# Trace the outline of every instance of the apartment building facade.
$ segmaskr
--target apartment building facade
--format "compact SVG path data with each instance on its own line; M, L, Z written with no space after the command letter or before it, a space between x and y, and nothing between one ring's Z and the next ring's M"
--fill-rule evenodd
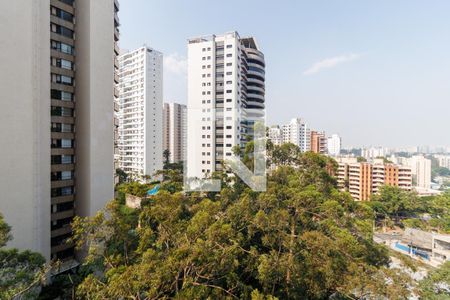
M74 245L66 242L72 235L70 224L75 215L92 216L113 198L113 160L114 64L116 44L119 38L117 13L119 9L118 1L111 0L47 0L33 1L17 0L2 3L0 11L0 26L2 33L0 61L5 70L0 76L0 89L5 99L0 115L1 127L5 129L1 134L2 140L7 141L0 149L0 167L5 174L0 181L2 192L0 210L12 228L13 239L7 246L39 252L47 259L71 260L75 258Z
M119 167L133 178L142 179L146 176L152 176L157 171L162 169L163 139L163 54L146 46L144 46L119 56L119 129L118 135L119 141Z
M302 152L306 152L311 150L311 132L306 122L300 118L293 118L289 124L282 125L282 137L283 143L290 143L294 144L298 146Z
M310 148L312 152L320 154L326 154L327 152L327 139L325 135L325 132L321 131L322 132L315 131L311 131L310 138Z
M241 38L237 32L231 32L220 35L215 35L192 38L188 40L188 114L187 155L186 173L189 178L202 178L210 176L213 172L222 170L224 160L233 155L233 146L244 147L248 139L252 135L254 120L263 119L265 115L265 65L264 56L253 37Z
M187 134L187 109L186 105L175 103L164 103L163 120L163 151L168 150L170 155L169 156L169 162L176 163L185 161L186 146Z
M362 201L369 201L372 195L378 193L380 188L385 185L398 187L404 190L410 191L412 188L412 177L411 168L403 166L391 164L385 164L383 160L377 159L372 163L364 162L357 162L356 158L340 158L338 161L337 183L340 190L349 192L355 200Z
M275 145L281 145L283 142L283 136L281 128L277 125L273 126L271 126L268 131L268 139Z
M450 155L434 155L434 156L438 161L439 167L443 167L449 169L450 169Z
M426 158L422 155L413 156L407 160L408 165L411 167L414 180L417 187L427 189L431 188L431 159Z

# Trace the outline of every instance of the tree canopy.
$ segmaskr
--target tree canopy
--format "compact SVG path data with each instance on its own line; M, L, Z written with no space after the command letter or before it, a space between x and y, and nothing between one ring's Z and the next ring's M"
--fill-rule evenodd
M2 215L0 213L0 299L20 299L34 299L38 296L40 284L44 278L45 271L44 270L45 259L40 254L29 251L19 251L16 249L4 249L7 242L13 238L10 233L11 228L4 220Z
M215 174L223 180L223 190L218 194L187 193L164 190L136 210L122 210L119 201L112 201L106 209L92 218L76 218L73 226L78 247L89 246L85 268L91 270L76 289L77 297L89 299L120 298L145 299L169 298L186 299L287 299L354 299L386 297L390 299L404 299L409 293L403 275L388 268L389 256L386 248L373 242L372 234L373 210L364 203L353 201L349 194L338 192L332 174L335 164L328 158L312 153L302 154L290 145L271 149L269 158L279 166L268 176L267 192L252 192L235 176Z

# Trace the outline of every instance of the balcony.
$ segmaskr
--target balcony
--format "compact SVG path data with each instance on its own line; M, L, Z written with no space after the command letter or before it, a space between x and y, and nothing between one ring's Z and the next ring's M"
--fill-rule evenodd
M66 225L68 226L64 226L61 228L56 229L51 231L51 237L55 237L70 233L72 232L72 229L70 225Z
M51 188L57 188L69 186L73 186L74 184L74 180L58 180L56 181L52 181L51 184Z
M74 170L75 169L75 165L73 164L55 164L57 165L52 165L51 170L53 172L70 171Z
M120 33L117 27L115 27L114 30L114 40L117 42L119 39Z
M62 243L62 244L55 246L51 247L51 253L54 253L69 249L74 247L76 245L73 243Z
M64 219L67 218L75 216L74 215L74 209L69 210L60 212L54 213L51 214L51 221L56 221L60 219Z
M74 195L66 195L68 196L64 196L52 197L51 199L51 203L52 205L57 204L65 203L69 202L73 202L75 198L74 199Z

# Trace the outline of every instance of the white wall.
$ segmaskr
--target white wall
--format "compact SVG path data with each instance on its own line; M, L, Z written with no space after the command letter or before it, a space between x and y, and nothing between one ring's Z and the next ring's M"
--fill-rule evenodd
M82 216L94 215L97 211L103 208L107 202L113 199L114 187L114 142L114 128L113 124L114 100L114 47L114 0L77 0L76 5L77 12L76 33L76 95L76 202L77 213Z
M13 1L2 1L0 5L0 65L2 69L0 73L0 93L2 98L0 113L0 138L2 142L0 149L0 169L2 173L0 177L0 211L12 228L13 239L7 246L41 252L48 260L50 256L50 63L49 0L15 0Z

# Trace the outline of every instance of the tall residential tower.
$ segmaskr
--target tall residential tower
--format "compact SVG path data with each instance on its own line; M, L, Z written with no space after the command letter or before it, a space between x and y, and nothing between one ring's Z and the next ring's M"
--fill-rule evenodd
M113 198L113 132L114 64L118 38L118 2L113 0L13 0L0 3L0 29L2 38L0 42L0 64L5 72L0 73L0 91L4 99L0 113L2 147L0 147L0 168L4 175L0 180L2 195L0 199L0 211L12 228L13 239L7 246L41 252L47 259L54 258L69 260L74 258L74 245L66 242L72 235L70 225L75 215L89 216L94 214Z
M141 179L146 175L151 176L157 171L162 169L163 117L163 54L149 47L145 46L119 56L119 63L120 67L119 78L119 131L118 135L119 141L119 167L134 178Z
M170 155L169 156L169 162L174 163L181 162L185 161L187 130L186 126L187 124L187 110L186 105L175 103L164 103L163 120L163 151L168 150Z
M225 159L233 155L233 147L237 146L244 147L248 139L253 133L253 125L256 119L263 119L265 115L264 107L265 97L265 65L264 56L253 37L241 38L237 32L231 32L221 35L215 35L193 38L188 41L188 127L187 150L187 177L205 178L215 171L222 170L222 164Z
M311 132L309 128L306 123L301 118L295 118L290 121L290 123L282 126L283 143L291 143L298 146L302 152L306 152L311 150Z

